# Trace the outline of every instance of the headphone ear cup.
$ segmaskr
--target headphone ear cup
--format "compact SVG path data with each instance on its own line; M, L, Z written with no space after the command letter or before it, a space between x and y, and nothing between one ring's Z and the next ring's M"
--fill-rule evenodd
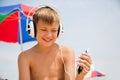
M32 37L35 37L35 31L33 21L30 21L27 26L27 30L28 34Z
M57 37L60 37L63 32L64 32L63 27L64 26L60 23L58 31Z

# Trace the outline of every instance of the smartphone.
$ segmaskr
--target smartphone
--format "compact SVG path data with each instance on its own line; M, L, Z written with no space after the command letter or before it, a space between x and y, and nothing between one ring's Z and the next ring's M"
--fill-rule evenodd
M83 67L79 66L77 68L77 73L80 74L80 73L83 69ZM85 50L85 54L86 53L89 51Z

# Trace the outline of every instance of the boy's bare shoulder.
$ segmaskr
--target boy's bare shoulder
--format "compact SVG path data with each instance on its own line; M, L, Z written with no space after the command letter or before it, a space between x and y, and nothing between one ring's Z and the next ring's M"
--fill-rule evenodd
M75 57L74 50L70 47L66 46L62 46L62 52L63 58L65 62L65 63L70 61L74 61Z
M33 48L26 50L20 53L18 57L18 59L21 59L25 60L26 58L26 60L30 58L31 57L33 52L32 49Z
M62 51L66 53L71 53L72 52L73 54L74 51L71 47L67 46L62 46Z
M70 47L66 46L62 46L62 51L64 56L66 57L70 56L74 56L74 50Z

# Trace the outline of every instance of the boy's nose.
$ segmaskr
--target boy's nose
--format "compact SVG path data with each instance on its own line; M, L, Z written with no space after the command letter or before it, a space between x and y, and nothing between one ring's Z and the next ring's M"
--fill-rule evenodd
M52 35L53 34L49 31L48 30L47 34L50 38Z

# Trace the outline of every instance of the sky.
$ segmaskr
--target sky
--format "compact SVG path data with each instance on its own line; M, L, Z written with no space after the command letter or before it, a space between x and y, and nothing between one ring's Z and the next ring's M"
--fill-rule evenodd
M63 24L64 28L64 32L61 36L56 42L62 45L70 46L70 47L74 49L76 57L82 53L82 52L88 48L89 48L89 52L88 53L91 57L93 61L95 69L96 70L106 73L106 77L102 78L99 78L99 80L118 80L120 79L119 74L120 63L119 65L120 57L120 26L120 0L30 0L0 0L0 6L4 6L18 4L20 3L25 4L31 6L47 5L54 6L58 11L60 15L61 19L61 23ZM6 78L9 80L18 80L18 75L17 58L21 51L21 46L17 43L10 43L0 42L0 77L5 79ZM24 50L28 49L36 44L36 42L29 42L24 44L23 45L23 50Z

